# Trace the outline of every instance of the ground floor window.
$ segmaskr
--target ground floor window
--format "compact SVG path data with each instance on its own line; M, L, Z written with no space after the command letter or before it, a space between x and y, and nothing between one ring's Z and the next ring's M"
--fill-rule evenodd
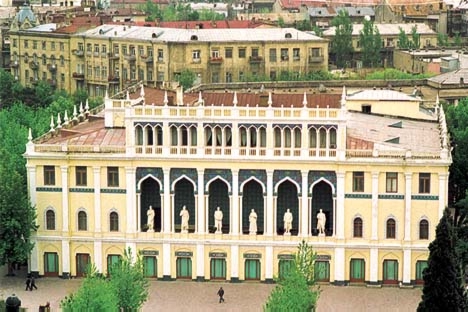
M56 253L52 253L46 252L44 255L44 275L47 276L58 276L59 271L58 254Z
M396 260L384 260L383 267L383 283L386 284L397 284L398 282L398 261Z
M77 254L76 255L76 276L78 277L82 277L85 275L87 268L90 263L90 255L88 254L83 254L79 253Z
M417 261L416 264L416 278L415 280L416 284L424 284L423 275L424 270L428 267L428 262L426 261Z
M157 258L154 256L144 256L143 259L143 264L144 276L147 277L157 277Z
M226 260L224 259L211 259L210 266L210 279L226 279Z
M329 282L330 278L330 266L328 261L316 261L314 266L315 274L315 280L319 282Z
M111 270L112 266L119 263L121 259L121 256L119 255L112 255L112 254L107 256L107 273L109 274Z
M261 270L260 265L260 261L257 259L249 259L245 261L245 279L248 280L260 280Z
M176 261L176 268L177 272L176 273L176 277L179 279L191 279L192 277L192 262L191 258L185 257L178 257Z
M279 279L284 279L286 276L290 271L294 263L295 262L291 259L282 259L280 260L279 261L279 268L278 266Z
M350 282L364 282L365 280L365 263L364 259L351 259L350 266Z

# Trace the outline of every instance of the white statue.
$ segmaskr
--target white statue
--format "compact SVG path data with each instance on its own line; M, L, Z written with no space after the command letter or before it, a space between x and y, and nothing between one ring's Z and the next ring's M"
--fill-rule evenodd
M189 219L190 217L188 209L187 211L185 204L182 208L181 212L180 210L181 222L181 232L184 233L188 233L189 223Z
M317 229L319 232L319 236L325 236L325 235L326 215L322 212L322 209L320 209L318 214L317 215Z
M253 208L251 211L249 215L249 234L253 235L257 234L257 215Z
M219 207L217 207L217 209L214 214L215 224L216 229L216 233L222 233L222 224L223 214Z
M147 211L147 220L148 232L154 232L154 222L155 212L152 207L151 205L150 205Z
M284 220L284 234L286 234L290 235L290 233L292 226L293 217L292 213L291 213L289 208L288 208L284 215L283 222Z

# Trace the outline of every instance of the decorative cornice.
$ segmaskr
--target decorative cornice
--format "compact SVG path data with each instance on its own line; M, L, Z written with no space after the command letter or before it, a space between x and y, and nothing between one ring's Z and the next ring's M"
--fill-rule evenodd
M103 193L115 193L124 194L126 193L126 189L109 189L105 188L107 189L101 189L100 192Z
M379 194L378 197L380 199L393 199L402 200L404 199L404 195L400 194Z
M36 191L39 192L62 192L62 188L60 187L36 187Z
M413 200L439 200L439 196L437 195L412 195L411 198Z
M94 192L94 188L69 188L69 192L72 193L92 193Z
M358 199L371 199L372 197L372 195L371 194L357 193L347 193L349 194L345 194L345 198Z

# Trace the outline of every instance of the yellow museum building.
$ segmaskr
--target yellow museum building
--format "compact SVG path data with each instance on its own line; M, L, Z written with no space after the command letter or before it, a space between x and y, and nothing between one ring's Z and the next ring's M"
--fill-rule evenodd
M374 285L391 284L414 285L422 282L422 271L427 265L428 245L435 235L435 228L447 202L448 169L451 161L444 111L435 98L432 107L422 105L421 99L391 90L364 90L339 94L283 94L276 92L240 93L236 92L188 94L138 87L137 92L118 99L106 95L104 107L92 113L85 104L73 112L53 117L50 132L34 140L30 135L26 153L29 191L32 203L37 207L38 230L33 239L35 243L30 262L30 271L41 276L83 276L85 265L92 262L105 274L109 266L120 258L126 248L139 251L143 257L146 276L166 280L174 279L243 281L248 280L271 282L286 271L301 239L311 244L318 255L316 270L318 280L339 285L352 283ZM316 218L321 208L326 217L325 235L318 235ZM218 206L223 214L221 233L216 231L214 216ZM292 215L291 233L284 232L284 217L288 208ZM253 208L257 215L257 231L251 234L249 215ZM187 232L180 227L183 205L189 212ZM146 213L151 205L155 219Z

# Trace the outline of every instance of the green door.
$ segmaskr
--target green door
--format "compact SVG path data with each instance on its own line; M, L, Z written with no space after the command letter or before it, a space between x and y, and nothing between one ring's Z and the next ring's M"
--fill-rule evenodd
M110 274L112 266L119 263L121 259L121 256L119 255L108 255L107 258L107 273Z
M293 264L294 263L292 259L282 259L280 260L279 261L279 279L284 279L291 269L291 268Z
M180 279L191 279L192 277L192 263L191 258L185 257L178 257L176 262L177 272L177 278Z
M260 261L257 259L247 259L245 262L245 279L248 280L260 280Z
M218 259L212 258L211 261L210 278L213 279L226 279L226 263L225 259Z
M329 262L327 261L316 261L314 265L315 275L315 277L316 281L323 282L329 282L330 277Z
M365 278L365 264L364 259L351 259L350 266L350 281L353 282L364 282Z
M90 258L89 254L76 254L76 275L77 277L81 277L85 275L87 267L88 266L90 262Z
M44 275L47 276L58 276L58 257L57 253L47 253L47 251L44 255Z
M416 266L416 284L422 284L424 283L423 276L424 271L428 266L428 262L426 261L417 261Z
M157 261L156 257L152 256L144 256L143 259L144 276L147 277L157 277Z
M398 282L398 261L396 260L384 260L383 268L384 270L383 283L386 284L397 284Z

